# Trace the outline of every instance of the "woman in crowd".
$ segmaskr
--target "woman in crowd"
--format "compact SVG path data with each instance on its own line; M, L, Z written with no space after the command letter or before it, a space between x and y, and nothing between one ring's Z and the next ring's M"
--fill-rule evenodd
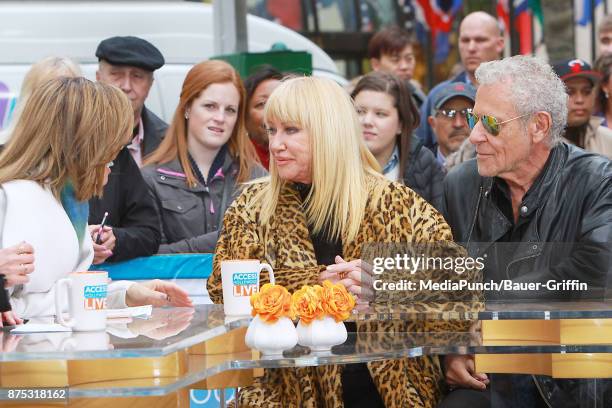
M11 306L19 317L45 316L54 314L53 289L56 282L71 272L88 270L93 258L91 237L87 231L88 201L93 195L100 195L108 176L110 163L131 135L132 121L131 109L126 96L114 87L94 83L86 79L61 77L36 87L28 99L14 128L11 139L0 156L0 206L4 223L1 230L3 241L7 246L26 241L31 243L36 253L36 270L31 274L29 283L11 288ZM159 281L153 281L146 284L115 282L109 288L108 304L110 308L151 304L158 306L168 305L185 306L192 305L186 293L176 285Z
M143 175L154 198L161 219L162 244L159 249L159 253L196 252L213 252L215 247L224 212L232 201L238 184L257 176L265 175L263 169L259 166L254 148L247 136L244 123L246 104L245 91L238 73L228 64L222 61L212 60L197 64L189 71L183 84L179 103L168 131L162 143L146 160Z
M51 56L43 59L32 65L24 77L19 96L19 101L14 111L11 123L8 128L0 132L0 144L6 143L10 137L10 134L21 112L33 90L50 80L61 76L74 77L81 76L81 71L79 67L75 62L68 58Z
M381 175L378 163L363 141L359 120L348 94L335 82L323 78L303 77L286 80L272 93L264 110L270 140L270 177L255 182L248 186L227 210L216 250L212 275L208 282L208 290L213 303L223 302L220 267L222 260L258 259L273 266L277 283L294 292L304 285L319 284L326 279L344 284L359 300L371 300L373 292L366 268L361 266L363 244L370 242L408 242L423 243L452 240L450 229L436 210L412 190L387 180ZM277 407L291 406L326 407L434 407L438 397L438 382L442 375L436 358L425 358L385 361L358 365L269 370L251 386L242 389L238 406Z
M612 103L610 103L610 98L612 94L612 82L610 78L612 71L612 54L604 54L597 59L594 65L594 69L600 73L602 77L599 86L599 90L597 100L600 114L604 119L601 125L612 129Z
M363 137L366 144L380 165L386 178L392 181L398 181L409 187L435 207L440 210L443 197L443 184L444 172L431 151L425 147L413 134L413 130L418 126L419 120L418 110L413 101L409 90L401 79L390 73L380 71L370 73L362 77L351 94L354 100L362 127Z
M265 104L271 93L279 85L284 74L271 67L267 66L262 68L250 76L245 81L245 85L247 96L247 106L246 127L250 138L255 148L262 165L267 169L269 168L269 157L268 138L263 119L263 115Z

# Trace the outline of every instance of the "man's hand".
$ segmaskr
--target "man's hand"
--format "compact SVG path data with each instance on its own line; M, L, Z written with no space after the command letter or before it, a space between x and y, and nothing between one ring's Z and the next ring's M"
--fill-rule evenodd
M485 390L490 381L485 373L475 373L474 355L446 355L444 360L446 381L448 385L459 388L469 388L479 390Z
M193 305L191 300L186 292L176 284L156 279L145 283L137 283L130 286L127 291L126 296L126 305L130 307L136 306L149 305L156 307L172 306L177 307L192 307Z
M0 250L0 274L4 275L5 279L5 286L9 287L29 282L29 278L28 275L34 271L34 250L32 246L25 242L6 248Z
M94 255L93 264L100 264L106 261L106 259L113 255L113 250L116 244L116 238L111 227L105 225L100 233L100 225L89 225L88 227L93 243ZM96 243L98 239L98 234L100 238L100 244Z

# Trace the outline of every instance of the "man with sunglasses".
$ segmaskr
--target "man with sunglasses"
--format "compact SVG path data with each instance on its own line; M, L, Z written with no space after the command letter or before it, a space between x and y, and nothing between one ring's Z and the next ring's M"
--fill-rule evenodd
M469 129L467 121L467 114L471 112L474 105L476 89L471 85L459 82L454 83L446 83L440 88L434 99L431 114L428 118L428 122L433 130L436 137L436 142L435 153L438 161L444 168L446 159L450 154L458 150L461 145L469 136Z
M434 133L428 121L428 117L433 107L433 103L437 94L443 85L449 82L470 84L476 87L477 82L474 76L475 71L481 63L498 59L504 49L504 37L497 19L486 12L476 11L465 16L461 22L459 29L459 52L464 71L448 81L445 81L431 89L427 98L421 107L420 124L416 131L417 137L429 148L435 153L436 142Z
M553 70L563 80L568 94L568 105L567 126L562 135L564 141L571 143L587 151L601 154L612 159L612 130L603 125L603 118L593 115L595 108L596 88L601 78L600 74L592 69L586 61L579 59L572 59L554 63ZM451 170L455 166L476 156L475 146L467 139L446 161L446 171Z
M612 165L608 158L587 152L571 144L563 142L561 137L567 121L567 94L563 83L548 64L532 57L517 56L483 64L476 70L476 78L480 83L473 112L467 115L471 131L469 138L476 150L476 158L460 164L447 175L444 184L445 192L443 213L452 230L455 240L464 244L470 256L483 258L485 283L507 281L513 284L537 284L575 280L588 285L586 290L541 287L537 290L492 290L485 293L486 298L510 301L557 299L563 300L601 299L612 295ZM539 377L534 382L531 377L519 375L504 378L508 393L494 387L490 392L489 380L494 385L499 377L475 372L473 356L448 356L444 360L447 383L459 389L450 393L440 407L490 407L492 401L503 400L506 406L539 407L546 401L551 406L558 406L560 401L571 403L588 393L584 383L572 380L562 381Z

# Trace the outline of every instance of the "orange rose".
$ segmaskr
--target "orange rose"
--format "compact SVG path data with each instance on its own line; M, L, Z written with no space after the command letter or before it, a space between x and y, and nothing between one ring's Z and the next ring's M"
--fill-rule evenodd
M334 318L336 322L340 322L348 318L356 303L354 298L341 283L333 284L329 281L325 280L321 291L322 301L322 306L325 313Z
M262 321L269 323L274 323L281 317L293 317L291 305L291 296L285 287L279 285L275 285L267 283L262 286L259 292L258 292L250 296L250 302L253 309L251 314L254 316L259 315Z
M324 311L322 307L321 296L322 287L318 285L310 286L305 285L292 295L292 304L294 309L294 313L299 317L304 324L310 324L313 320L318 319L324 316Z

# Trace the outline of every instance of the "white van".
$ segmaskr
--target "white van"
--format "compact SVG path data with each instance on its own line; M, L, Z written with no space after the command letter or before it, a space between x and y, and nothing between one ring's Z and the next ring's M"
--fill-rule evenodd
M97 67L96 48L100 41L111 36L133 35L146 39L159 48L166 60L165 66L155 72L155 81L145 105L166 121L171 118L178 101L182 83L187 72L193 64L207 59L214 55L213 42L213 12L211 4L177 1L143 2L134 1L44 2L19 2L1 1L0 6L0 129L7 126L9 117L19 91L23 77L31 64L47 56L64 56L72 58L80 63L86 77L94 80ZM247 19L249 52L260 52L269 50L272 44L280 41L293 51L309 51L312 55L314 75L329 76L341 83L345 83L332 59L314 43L297 33L282 26L256 16L248 15Z

